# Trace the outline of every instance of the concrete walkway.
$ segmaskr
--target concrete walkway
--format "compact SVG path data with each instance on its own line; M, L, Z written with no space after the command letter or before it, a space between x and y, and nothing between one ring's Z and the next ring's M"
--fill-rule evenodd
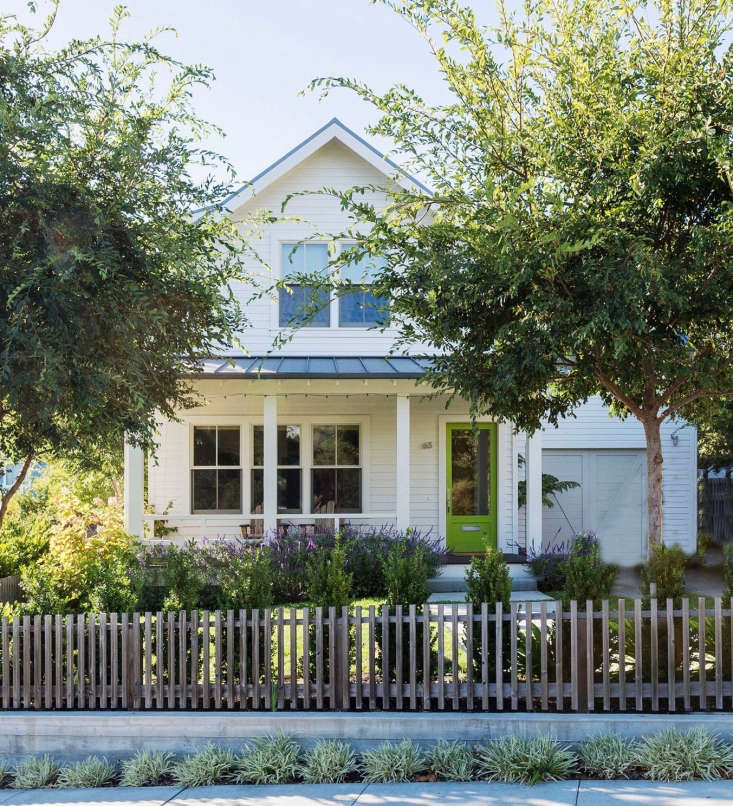
M126 788L63 790L0 791L0 804L84 804L100 806L211 806L460 806L596 806L730 806L733 802L733 781L662 784L645 781L569 781L528 787L516 785L479 783L453 783L371 784L256 786L221 786L186 789L174 787Z

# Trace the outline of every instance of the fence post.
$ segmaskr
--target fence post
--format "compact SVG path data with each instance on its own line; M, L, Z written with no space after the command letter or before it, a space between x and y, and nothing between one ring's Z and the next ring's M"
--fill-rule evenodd
M348 608L344 607L341 612L341 616L335 619L335 633L333 645L334 653L333 678L330 682L333 687L333 693L330 704L331 708L348 709L348 684L344 681L348 680L349 665Z
M577 641L576 658L576 666L578 698L578 703L577 708L579 712L587 712L589 703L588 678L588 668L587 661L588 655L587 624L586 611L578 607L576 602L575 613L577 613L577 620L576 637Z

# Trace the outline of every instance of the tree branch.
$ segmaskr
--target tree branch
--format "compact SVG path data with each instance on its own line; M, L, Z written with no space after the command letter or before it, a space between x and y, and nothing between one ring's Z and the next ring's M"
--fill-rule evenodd
M0 501L0 526L2 525L10 500L20 487L25 479L29 468L33 459L32 453L27 456L19 473L15 481L4 495Z

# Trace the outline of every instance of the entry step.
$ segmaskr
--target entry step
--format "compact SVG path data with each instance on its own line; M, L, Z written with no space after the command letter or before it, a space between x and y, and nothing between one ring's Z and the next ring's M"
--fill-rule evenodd
M446 593L465 592L466 588L465 577L469 565L445 564L440 567L436 576L428 581L428 589L430 593ZM512 591L536 592L536 581L528 566L519 564L511 564L508 566L512 584Z

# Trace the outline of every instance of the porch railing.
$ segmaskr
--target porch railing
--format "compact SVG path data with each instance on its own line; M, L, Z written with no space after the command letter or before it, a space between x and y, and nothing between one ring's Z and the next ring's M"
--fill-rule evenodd
M212 526L230 528L235 531L246 525L253 531L254 523L260 523L265 519L262 513L248 514L156 514L144 514L144 522L152 525L150 531L153 535L156 522L191 524L197 525L200 537L210 535ZM396 520L396 512L376 512L374 513L326 513L300 514L278 513L278 523L282 525L287 524L296 527L314 524L324 525L337 531L343 521L354 522L372 521L383 523Z
M458 604L346 609L294 608L245 611L24 616L0 621L0 706L4 709L157 709L318 710L589 711L684 711L733 708L733 601L697 599L674 606L672 600L593 605L573 602L565 609L560 602L513 602L509 610Z

